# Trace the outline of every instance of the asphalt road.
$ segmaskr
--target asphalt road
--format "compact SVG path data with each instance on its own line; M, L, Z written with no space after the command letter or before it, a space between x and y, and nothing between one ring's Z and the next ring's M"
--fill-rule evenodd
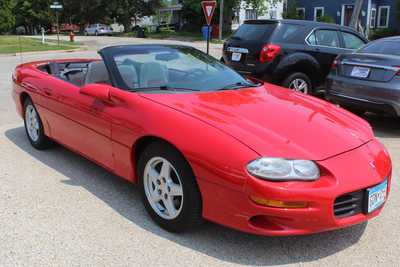
M400 266L400 199L398 185L400 170L400 120L370 116L366 117L372 124L376 134L389 150L394 164L392 191L387 204L381 215L370 222L342 230L308 236L271 238L248 235L207 222L200 230L180 235L167 233L152 223L141 204L137 189L87 160L61 147L56 147L46 151L35 151L29 144L25 136L22 121L16 114L10 94L11 87L10 80L12 70L20 61L20 57L2 56L0 60L0 266L200 266L254 265L259 266L283 265L298 266ZM90 57L98 56L94 50L84 52L23 55L23 62L47 58ZM89 50L121 39L85 37L84 41L89 42ZM212 46L212 55L219 57L220 46ZM148 40L128 39L132 42L148 42ZM198 47L204 47L204 43L190 43Z

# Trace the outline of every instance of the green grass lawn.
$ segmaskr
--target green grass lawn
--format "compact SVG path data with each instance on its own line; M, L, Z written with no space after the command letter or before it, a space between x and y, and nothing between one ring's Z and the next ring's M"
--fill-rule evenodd
M60 41L60 45L57 44L57 41L46 40L46 44L42 44L40 39L28 38L24 37L12 36L0 36L0 54L7 54L23 52L45 51L54 50L65 50L79 48L80 44L78 43L71 43L63 41Z

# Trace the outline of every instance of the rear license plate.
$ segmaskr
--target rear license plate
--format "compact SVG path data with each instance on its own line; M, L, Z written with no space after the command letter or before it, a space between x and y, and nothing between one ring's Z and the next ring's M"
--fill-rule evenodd
M368 77L369 73L370 73L370 69L369 68L361 67L355 67L352 69L351 76L359 78L364 78Z
M241 60L242 53L241 55L241 53L233 52L231 57L232 61L236 61L236 62Z
M367 189L368 199L368 213L372 212L380 207L385 203L387 195L387 180L382 183L371 188Z

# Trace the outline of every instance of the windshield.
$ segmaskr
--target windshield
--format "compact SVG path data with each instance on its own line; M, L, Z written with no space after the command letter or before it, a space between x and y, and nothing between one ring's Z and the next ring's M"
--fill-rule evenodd
M199 91L205 91L235 89L241 87L255 86L253 83L248 81L231 69L222 64L217 60L212 57L207 55L200 51L190 47L158 46L142 46L138 47L132 46L132 49L124 49L123 51L113 55L113 57L120 80L124 88L135 91L174 90Z
M389 55L393 55L400 56L400 42L396 40L386 40L384 41L378 41L372 42L369 44L360 49L359 52L363 53L378 54Z

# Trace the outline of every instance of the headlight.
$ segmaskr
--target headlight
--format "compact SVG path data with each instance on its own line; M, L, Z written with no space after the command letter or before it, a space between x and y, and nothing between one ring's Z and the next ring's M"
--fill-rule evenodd
M320 175L319 169L317 165L312 161L306 160L291 160L280 158L270 158L265 157L257 159L251 162L247 165L247 169L249 173L257 177L268 180L281 181L297 180L301 180L310 181L319 179Z

